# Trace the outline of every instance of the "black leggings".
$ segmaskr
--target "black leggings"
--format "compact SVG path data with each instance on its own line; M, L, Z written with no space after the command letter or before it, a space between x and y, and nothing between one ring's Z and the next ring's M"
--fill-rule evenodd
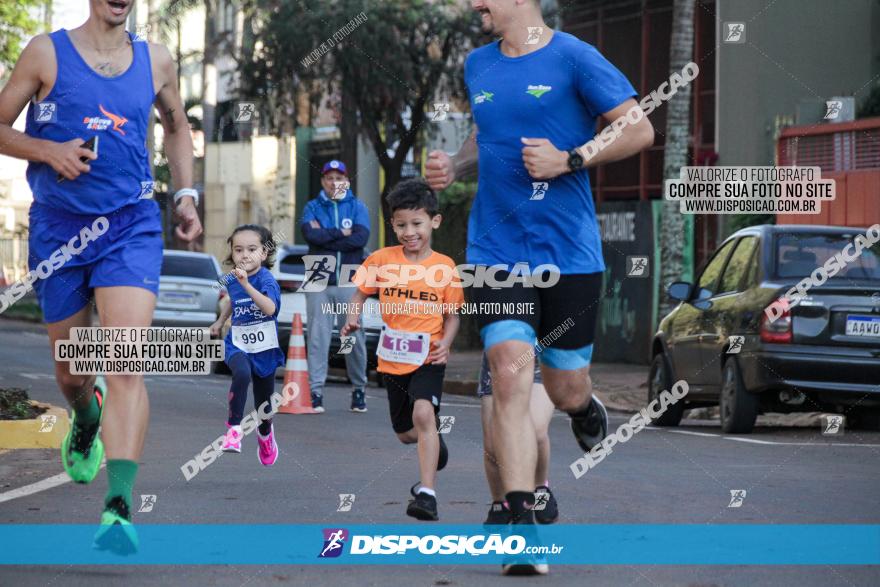
M228 426L239 426L242 420L247 397L248 385L253 381L254 405L256 409L269 399L274 390L274 372L266 377L261 377L252 372L251 364L244 353L236 353L230 358L226 362L232 372L232 381L228 397L229 406L228 417ZM272 422L271 418L266 420L261 420L259 427L259 433L265 436L270 432Z

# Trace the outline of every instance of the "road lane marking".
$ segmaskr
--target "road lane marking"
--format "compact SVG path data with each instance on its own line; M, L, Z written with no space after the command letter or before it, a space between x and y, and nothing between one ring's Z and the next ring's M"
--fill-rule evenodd
M765 445L790 446L811 446L834 447L880 447L880 444L876 444L866 443L862 444L858 443L831 443L809 442L795 442L773 441L726 436L720 434L706 433L683 430L670 430L662 428L652 427L646 427L645 430L651 430L686 435L706 437L713 437L728 440L747 443Z
M71 477L65 472L25 486L5 492L0 495L0 503L27 496L43 491L71 482ZM104 468L107 463L102 463L100 469Z
M696 436L709 437L720 437L720 435L711 433L706 433L689 431L677 430L666 430L669 432ZM649 427L645 429L663 431L661 428Z
M18 373L19 376L33 380L50 379L55 379L55 376L53 374L37 373Z

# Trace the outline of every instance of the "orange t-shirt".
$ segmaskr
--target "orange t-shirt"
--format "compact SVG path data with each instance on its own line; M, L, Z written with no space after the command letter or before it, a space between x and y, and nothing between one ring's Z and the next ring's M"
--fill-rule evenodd
M443 337L443 313L452 313L464 300L462 286L452 284L461 282L451 257L433 251L430 256L418 263L414 263L405 257L401 245L382 248L369 256L355 274L353 281L361 292L371 296L378 292L382 319L387 328L409 332L428 333L432 344ZM395 375L405 375L416 370L418 365L388 361L379 356L378 371Z

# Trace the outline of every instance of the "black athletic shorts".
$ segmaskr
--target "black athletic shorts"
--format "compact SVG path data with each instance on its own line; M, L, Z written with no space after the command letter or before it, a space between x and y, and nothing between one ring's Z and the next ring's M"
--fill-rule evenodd
M589 365L592 355L592 347L602 291L603 273L561 275L558 282L551 287L526 287L521 283L513 283L511 287L494 288L487 286L469 288L479 327L484 349L509 340L519 340L536 345L541 363L558 369L576 369ZM507 279L507 274L498 271L497 279L501 281Z
M397 433L407 432L414 427L412 416L414 404L417 399L423 399L433 403L435 415L439 412L442 394L443 381L445 372L445 364L424 364L411 373L404 375L394 375L383 373L383 377L388 395L390 415L393 429Z

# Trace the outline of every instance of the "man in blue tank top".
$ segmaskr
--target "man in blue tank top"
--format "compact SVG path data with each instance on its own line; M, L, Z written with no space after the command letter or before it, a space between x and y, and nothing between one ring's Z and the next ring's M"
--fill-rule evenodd
M536 441L529 405L535 355L540 357L544 386L556 407L570 414L572 429L581 449L587 452L607 435L607 413L592 393L589 372L604 262L587 168L627 158L653 144L653 128L644 116L625 125L615 139L600 150L587 143L594 136L597 119L615 122L637 105L631 82L592 46L564 32L554 31L543 22L539 0L472 0L472 6L480 15L483 32L501 38L468 54L464 72L476 128L454 158L440 151L430 153L425 175L433 189L444 189L454 180L479 172L478 187L468 226L467 262L480 266L504 266L495 278L513 283L511 287L473 287L472 301L503 310L477 316L494 383L493 442L513 521L520 524L533 524ZM504 277L517 277L514 265L556 267L553 287L527 287ZM547 565L542 562L504 565L504 574L545 574ZM522 314L520 307L533 307L534 314Z
M162 261L162 229L158 206L152 198L152 183L146 139L154 103L159 110L164 132L164 142L175 188L175 210L180 220L176 233L184 242L194 240L202 231L196 209L198 194L192 187L192 140L178 90L174 61L166 47L140 40L125 30L125 22L134 0L92 0L89 19L80 27L37 36L25 48L0 96L0 153L29 161L27 176L34 198L30 211L29 264L53 349L56 341L70 339L70 328L91 326L93 295L103 327L143 327L151 325ZM131 496L148 422L148 401L142 375L106 375L106 389L101 377L71 374L69 362L55 361L56 382L73 409L72 427L62 446L62 464L72 479L80 484L92 481L100 468L106 445L108 487L96 547L126 554L137 549L137 537L131 524ZM12 129L12 123L30 102L25 134ZM98 141L98 155L82 146L90 139Z

